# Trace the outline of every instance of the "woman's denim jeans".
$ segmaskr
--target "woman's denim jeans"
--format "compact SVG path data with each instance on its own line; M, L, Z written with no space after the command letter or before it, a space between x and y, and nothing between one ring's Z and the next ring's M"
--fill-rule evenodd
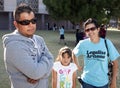
M81 88L108 88L108 84L105 85L100 87L93 86L82 81Z

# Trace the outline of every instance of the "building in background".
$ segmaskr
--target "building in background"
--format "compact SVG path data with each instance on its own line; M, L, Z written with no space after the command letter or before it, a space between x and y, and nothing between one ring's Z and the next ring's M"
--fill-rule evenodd
M57 21L53 19L49 16L49 14L46 10L46 6L44 5L42 0L0 0L0 30L9 30L7 29L11 30L15 29L13 23L13 12L17 6L21 3L25 3L31 6L34 10L36 14L37 20L37 30L46 29L47 29L51 30L53 27L55 23L57 27L58 27L62 25L66 26L65 27L65 29L70 29L74 26L68 21L66 21L60 20L62 21Z
M109 26L113 28L117 28L118 26L118 18L114 17L111 17L111 18L109 22Z

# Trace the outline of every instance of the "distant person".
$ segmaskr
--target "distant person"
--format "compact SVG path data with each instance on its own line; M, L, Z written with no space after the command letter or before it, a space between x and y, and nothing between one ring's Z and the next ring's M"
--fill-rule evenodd
M82 29L78 29L80 30L76 30L76 44L81 40L85 39L84 38L84 33Z
M53 63L53 57L49 50L48 49L43 38L39 36L34 34L36 30L36 19L35 14L32 9L32 8L25 4L20 4L16 9L14 13L14 24L16 28L16 29L13 33L7 34L6 34L2 37L3 41L4 51L4 56L5 66L9 76L11 83L11 88L48 88L48 79L52 69Z
M79 23L78 25L77 23L75 27L76 31L80 29Z
M100 29L99 33L100 37L105 38L106 36L107 29L106 28L104 24L103 23L100 27Z
M64 26L60 27L59 30L60 38L59 43L64 43L66 45L64 33Z
M50 30L50 25L47 21L46 26L47 26L47 30Z
M108 61L110 59L111 60L113 64L113 68L112 69L113 73L111 79L110 88L117 88L116 86L117 78L116 80L118 73L118 59L120 56L120 55L115 47L112 42L108 39L106 39L107 44L108 46L109 54L109 58L108 60L107 51L105 44L105 40L99 36L99 31L100 31L98 23L95 19L89 18L84 24L84 30L86 34L89 38L83 40L79 42L75 48L73 50L74 60L76 64L78 64L77 59L79 56L83 56L84 61L83 72L81 76L81 87L84 88L107 88L109 87L109 83L108 68Z
M57 26L54 22L53 31L57 30Z
M77 67L75 63L73 63L72 57L72 53L71 49L65 46L66 47L62 47L59 51L58 56L55 63L54 62L52 73L52 88L76 88L76 75Z

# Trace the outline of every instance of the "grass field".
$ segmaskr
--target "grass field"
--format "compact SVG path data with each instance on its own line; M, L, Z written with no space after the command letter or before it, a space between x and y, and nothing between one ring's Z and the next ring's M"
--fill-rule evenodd
M59 49L65 45L63 44L58 44L59 40L59 35L58 31L52 31L40 30L35 33L43 37L44 38L47 45L49 49L55 58L56 58L57 54ZM2 40L0 37L0 84L0 88L10 88L10 80L9 82L8 76L5 69L3 59L3 51L2 44ZM120 31L109 30L107 33L107 38L109 38L114 44L119 52L120 54ZM65 39L67 43L67 47L68 45L72 50L75 46L75 34L72 32L70 32L66 31L65 34ZM1 37L6 33L12 32L10 31L6 31L0 30L0 36ZM120 72L119 74L117 84L117 88L120 88ZM80 66L81 65L83 65L83 61L79 59ZM50 77L50 81L49 88L51 88L51 75ZM77 83L77 88L81 88L78 86L80 86L78 82ZM82 74L81 73L80 71L78 75ZM119 70L120 68L120 64L119 65ZM80 56L79 58L81 58ZM120 59L119 62L120 63Z

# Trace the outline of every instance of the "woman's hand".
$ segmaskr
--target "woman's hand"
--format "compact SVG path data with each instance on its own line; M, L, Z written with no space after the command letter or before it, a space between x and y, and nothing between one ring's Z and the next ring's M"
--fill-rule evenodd
M110 88L118 88L116 86L116 82L111 82L110 84Z
M83 67L81 66L76 66L78 67L78 71L84 70L83 69Z

